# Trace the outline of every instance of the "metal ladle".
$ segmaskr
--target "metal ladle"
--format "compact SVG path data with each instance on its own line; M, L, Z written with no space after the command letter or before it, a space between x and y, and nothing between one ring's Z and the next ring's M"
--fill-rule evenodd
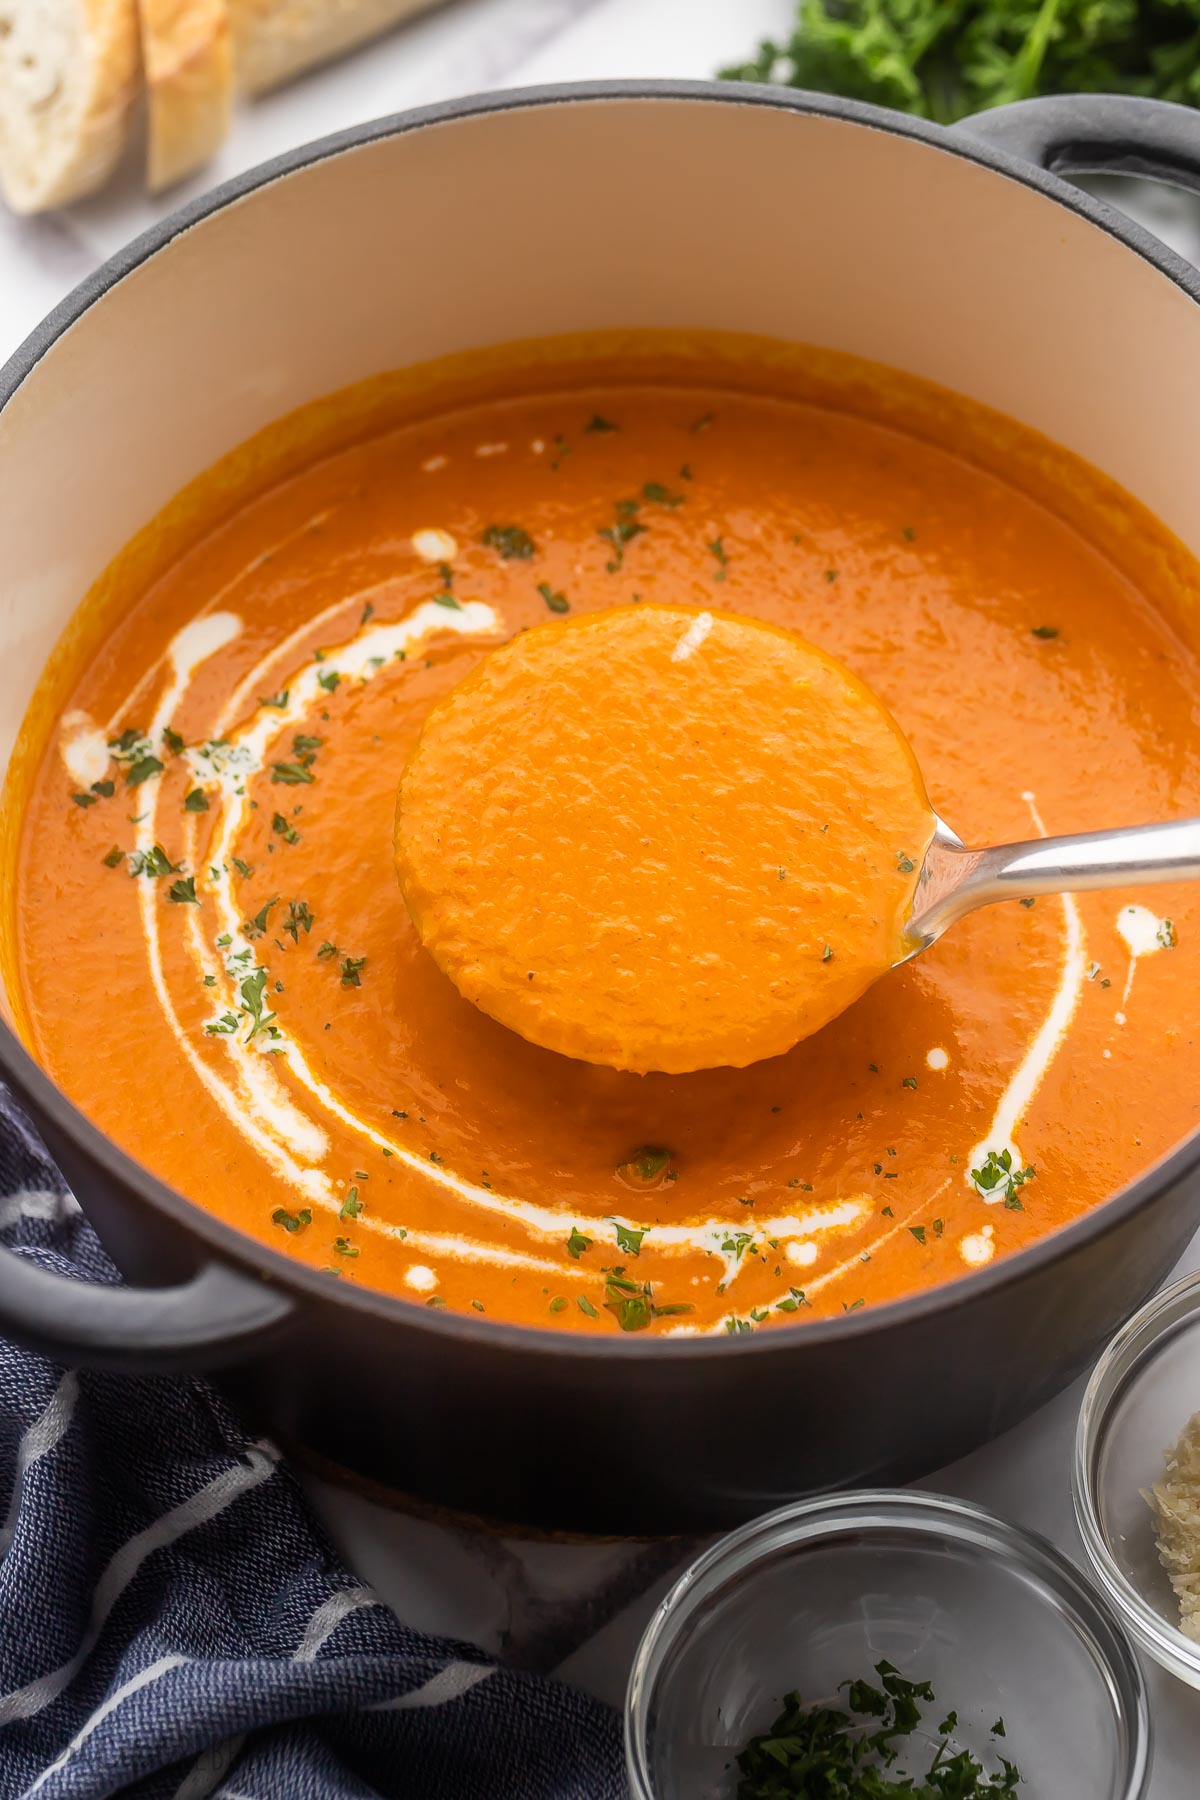
M947 928L973 909L1006 899L1089 890L1110 889L1200 877L1200 818L1024 841L979 849L969 849L939 817L919 875L899 965L933 944Z

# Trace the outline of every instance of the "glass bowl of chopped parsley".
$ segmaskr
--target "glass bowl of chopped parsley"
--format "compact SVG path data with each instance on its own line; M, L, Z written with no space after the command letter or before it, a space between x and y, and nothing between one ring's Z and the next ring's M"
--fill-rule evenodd
M1192 1274L1157 1294L1117 1333L1095 1366L1082 1402L1077 1430L1073 1479L1076 1515L1085 1549L1099 1583L1134 1640L1168 1671L1200 1689L1200 1274Z
M1108 1603L1053 1546L964 1501L916 1492L873 1491L803 1501L751 1523L705 1552L678 1582L652 1618L635 1657L626 1702L626 1748L632 1800L886 1800L893 1794L915 1800L1143 1800L1149 1782L1150 1724L1144 1683L1132 1648Z

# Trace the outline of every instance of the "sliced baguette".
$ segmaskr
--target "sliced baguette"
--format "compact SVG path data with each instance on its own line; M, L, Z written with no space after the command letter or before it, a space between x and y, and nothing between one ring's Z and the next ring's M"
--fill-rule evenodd
M313 66L336 57L436 3L436 0L228 0L233 33L236 86L250 95L275 87Z
M153 192L169 186L196 170L216 151L228 132L233 90L233 58L226 0L138 0L147 103L147 183Z
M130 133L133 105L139 91L139 42L135 0L0 0L0 183L14 211L32 213L75 200L101 186L116 165Z

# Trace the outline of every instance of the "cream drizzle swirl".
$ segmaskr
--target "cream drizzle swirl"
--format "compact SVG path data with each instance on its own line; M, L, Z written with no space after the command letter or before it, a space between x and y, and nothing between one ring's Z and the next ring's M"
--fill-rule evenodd
M223 1051L229 1072L217 1072L181 1019L165 978L154 882L140 880L138 896L151 976L160 1008L178 1048L224 1115L304 1202L337 1214L343 1197L323 1166L331 1148L322 1115L487 1217L520 1225L530 1242L528 1249L506 1246L466 1233L401 1228L371 1212L358 1215L356 1227L406 1241L415 1253L553 1274L560 1283L588 1281L589 1271L545 1255L572 1227L607 1241L614 1228L648 1229L621 1215L586 1216L481 1187L441 1164L432 1165L389 1134L358 1116L318 1073L304 1048L277 1019L273 1035L250 1038L243 1028L211 1038ZM213 741L186 751L192 783L220 802L205 869L196 868L197 824L189 816L185 867L193 868L197 894L211 900L219 931L212 935L209 911L184 907L190 954L219 1016L238 1012L240 984L262 967L246 934L228 873L250 805L248 782L268 765L274 740L302 725L327 694L320 677L335 669L343 680L369 681L407 657L408 650L440 632L485 639L502 629L496 610L481 602L423 603L401 621L361 626L353 637L324 649L320 662L294 663L322 628L393 587L388 582L336 602L277 645L240 682L221 711ZM196 669L239 636L243 623L232 611L202 613L174 638L164 660L169 673L147 735L156 745L179 711ZM852 1230L870 1210L866 1195L755 1220L755 1237L804 1242ZM699 1251L720 1258L727 1283L739 1273L740 1254L723 1248L730 1239L729 1219L712 1217L685 1224L652 1224L654 1249L677 1254ZM143 782L144 811L137 827L136 849L147 855L157 842L161 775ZM300 1108L279 1075L279 1063L315 1103L312 1113ZM284 704L253 704L287 670Z

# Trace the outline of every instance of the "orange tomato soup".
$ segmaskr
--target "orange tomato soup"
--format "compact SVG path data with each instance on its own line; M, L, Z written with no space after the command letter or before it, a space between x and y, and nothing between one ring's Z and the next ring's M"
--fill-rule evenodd
M683 1073L714 1066L740 1066L785 1052L833 1018L906 953L905 929L934 820L911 750L884 707L845 667L789 632L737 615L644 602L536 627L490 655L430 713L401 782L396 824L397 874L422 941L464 996L535 1044L623 1070Z
M431 709L506 639L620 605L713 610L779 625L842 661L884 701L913 747L934 808L970 844L1200 813L1195 564L1157 523L1098 474L1012 423L908 378L815 352L634 334L618 341L519 349L365 387L285 422L200 482L139 539L90 595L41 684L10 776L6 956L17 974L17 1028L61 1087L112 1139L203 1207L315 1268L426 1304L567 1330L666 1334L766 1329L851 1310L966 1274L1077 1217L1159 1157L1198 1122L1191 1047L1200 987L1200 907L1188 886L1010 904L976 913L785 1055L689 1073L628 1073L539 1048L462 997L416 936L392 867L396 786ZM533 737L522 775L553 809L561 771ZM646 993L646 1016L669 1012L678 996Z

